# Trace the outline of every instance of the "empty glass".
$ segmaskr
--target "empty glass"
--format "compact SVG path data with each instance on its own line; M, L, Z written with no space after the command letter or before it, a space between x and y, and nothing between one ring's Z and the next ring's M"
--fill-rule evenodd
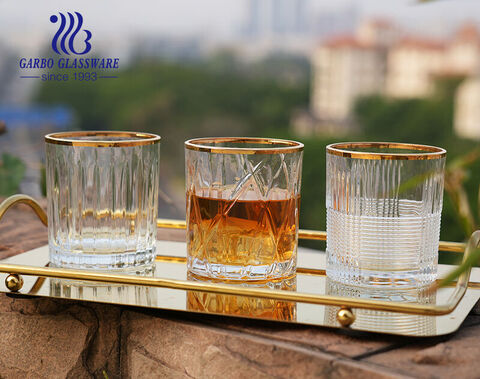
M442 207L446 150L437 147L396 143L340 143L327 146L327 274L330 279L350 285L402 287L422 287L435 280L437 271L440 222Z
M151 270L155 255L157 206L158 189L160 137L153 134L129 132L65 132L46 135L46 165L50 261L54 266L70 268L143 272Z
M201 138L186 141L187 234L188 270L193 275L223 280L260 281L286 278L295 274L298 233L298 223L303 145L298 142L274 139L234 137L230 138Z

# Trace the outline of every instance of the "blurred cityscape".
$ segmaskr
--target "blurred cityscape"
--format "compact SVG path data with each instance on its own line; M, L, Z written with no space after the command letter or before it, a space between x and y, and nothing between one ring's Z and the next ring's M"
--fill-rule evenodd
M434 96L436 82L443 78L459 78L461 82L454 94L455 109L454 118L454 130L459 137L480 139L480 34L475 23L466 22L459 26L453 35L442 39L434 39L424 35L412 34L386 19L376 19L363 21L353 34L335 34L325 40L312 54L312 63L313 73L310 111L298 117L295 123L295 130L299 135L351 133L355 131L354 106L360 97L372 95L382 95L395 99L424 98Z
M480 4L470 1L436 1L423 4L399 0L385 3L371 0L329 2L305 0L246 0L229 5L219 1L208 0L197 13L195 1L182 0L162 17L160 6L169 11L169 3L144 0L134 9L112 2L105 2L116 9L110 20L103 20L100 9L81 9L90 29L94 31L92 52L87 55L120 57L120 67L117 80L61 83L20 78L19 57L52 56L51 41L55 29L47 18L66 7L56 0L50 0L35 10L21 24L22 10L0 1L0 120L6 123L6 132L0 135L0 153L15 157L25 166L18 184L2 185L8 174L6 164L0 165L0 196L19 191L38 197L44 194L43 170L44 158L43 135L53 131L72 129L149 130L162 136L162 177L159 216L184 218L183 141L192 137L219 135L259 135L303 140L306 145L304 164L302 203L310 206L302 209L301 226L320 229L325 227L324 204L325 144L341 140L369 139L436 144L448 148L449 160L475 150L480 138ZM471 202L477 200L480 165L472 157L450 184L450 191ZM467 230L459 225L459 218L467 217L473 226L480 217L475 212L459 215L453 194L451 200L446 200L442 229L442 238L462 239ZM29 70L31 76L59 69ZM184 23L175 26L172 14Z

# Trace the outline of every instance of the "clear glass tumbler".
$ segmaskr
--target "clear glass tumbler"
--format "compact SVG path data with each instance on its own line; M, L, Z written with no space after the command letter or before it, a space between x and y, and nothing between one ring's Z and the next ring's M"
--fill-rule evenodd
M446 151L441 148L422 145L394 143L359 143L340 143L327 146L327 276L331 279L345 284L361 286L420 287L427 285L435 280L437 272L440 223L443 199L444 173Z
M55 266L60 267L109 271L129 271L141 273L151 271L155 256L157 206L159 171L160 137L153 134L130 132L97 131L93 132L65 132L46 135L46 171L47 185L50 262Z
M202 138L186 141L187 242L188 260L188 269L191 274L203 277L235 281L265 281L290 277L295 274L296 266L303 144L293 141L259 138L227 138Z

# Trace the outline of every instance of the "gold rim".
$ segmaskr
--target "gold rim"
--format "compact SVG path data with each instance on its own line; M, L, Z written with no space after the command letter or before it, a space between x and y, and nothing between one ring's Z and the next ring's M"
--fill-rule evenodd
M240 137L214 137L210 138L199 138L187 140L185 144L186 149L221 154L266 154L289 153L299 152L303 150L304 146L302 143L290 140L277 139L272 138ZM210 146L207 144L217 144L219 143L232 143L245 144L249 143L254 144L262 144L266 147L255 148L245 147L246 148L238 147ZM274 147L271 145L281 145Z
M161 137L155 134L139 132L113 131L76 131L74 132L64 132L52 133L45 136L46 143L73 146L96 147L122 147L146 145L154 144L160 142ZM123 140L113 141L107 139L103 140L89 140L81 139L81 137L91 137L124 138Z
M377 142L344 142L331 144L326 147L327 153L338 156L359 159L386 160L422 160L439 159L446 156L446 150L442 148L427 145L403 143ZM422 151L418 153L389 153L367 152L352 150L356 148L367 148L390 149L400 149Z

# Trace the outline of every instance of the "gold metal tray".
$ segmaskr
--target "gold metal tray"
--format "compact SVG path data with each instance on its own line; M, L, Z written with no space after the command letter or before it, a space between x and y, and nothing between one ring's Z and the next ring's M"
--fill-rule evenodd
M5 285L0 285L0 292L17 292L18 296L26 295L69 299L202 313L215 314L339 328L347 327L354 330L412 336L437 336L451 333L457 330L480 297L480 269L465 272L453 286L440 289L434 293L423 291L375 291L343 286L329 280L325 275L325 254L317 250L298 248L298 268L296 277L279 283L234 285L199 281L188 277L186 267L186 244L182 242L160 241L156 244L158 255L154 272L151 276L121 275L87 271L52 268L48 267L48 245L0 261L0 280L5 279ZM19 202L30 204L45 225L47 216L34 200L24 195L16 195L0 203L0 219L9 207ZM480 232L475 232L467 246L461 243L441 242L439 250L460 253L466 248L464 260L478 243ZM301 230L299 234L300 238L325 240L325 232ZM183 221L158 220L157 226L182 229L186 226ZM448 265L439 265L440 277L453 268Z

